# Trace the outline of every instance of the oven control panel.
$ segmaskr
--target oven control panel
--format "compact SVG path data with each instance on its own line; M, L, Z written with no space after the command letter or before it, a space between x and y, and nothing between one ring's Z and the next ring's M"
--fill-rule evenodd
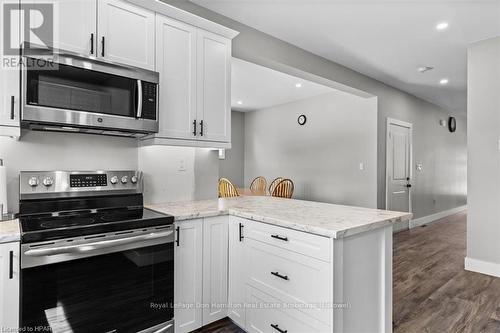
M100 195L99 192L114 191L127 191L131 193L142 193L142 173L139 171L133 171L129 170L127 171L36 171L38 172L22 171L20 174L20 196L26 195L30 197L38 197L42 198L49 193L52 197L56 194L65 195L77 195L81 192L86 192L86 195Z
M107 174L69 174L70 183L70 187L96 187L107 186Z

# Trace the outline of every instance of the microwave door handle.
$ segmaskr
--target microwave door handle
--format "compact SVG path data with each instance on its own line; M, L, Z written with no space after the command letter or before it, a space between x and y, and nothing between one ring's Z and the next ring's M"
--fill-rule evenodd
M138 96L137 107L136 118L141 118L142 116L143 97L142 82L141 80L137 80L137 86Z

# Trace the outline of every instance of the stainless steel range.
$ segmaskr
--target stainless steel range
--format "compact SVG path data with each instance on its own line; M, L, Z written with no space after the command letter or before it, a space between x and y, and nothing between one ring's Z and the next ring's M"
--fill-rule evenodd
M55 332L173 332L174 233L172 217L143 208L142 183L141 173L136 171L51 171L47 172L20 172L20 203L19 216L21 228L21 283L22 287L21 330L41 330Z

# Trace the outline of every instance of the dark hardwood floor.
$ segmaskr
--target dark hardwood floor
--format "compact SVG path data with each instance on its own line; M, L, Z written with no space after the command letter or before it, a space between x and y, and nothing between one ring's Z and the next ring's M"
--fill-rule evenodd
M459 332L500 332L500 279L463 270L466 251L466 213L463 212L435 222L426 226L398 233L394 237L394 260L393 275L394 283L393 296L394 306L393 317L395 333L426 332L430 333ZM204 333L212 332L227 333L243 332L229 320L225 319L199 330Z

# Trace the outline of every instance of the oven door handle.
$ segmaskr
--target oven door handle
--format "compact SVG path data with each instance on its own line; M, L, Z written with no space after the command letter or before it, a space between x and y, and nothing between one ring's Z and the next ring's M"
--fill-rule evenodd
M137 80L137 88L138 94L136 118L140 118L142 117L143 99L143 95L142 82L141 80Z
M80 253L86 253L105 248L109 248L139 242L167 237L173 235L173 230L162 232L152 233L124 238L114 239L75 245L47 248L31 249L24 252L24 255L37 257L44 256L49 256L61 254Z

